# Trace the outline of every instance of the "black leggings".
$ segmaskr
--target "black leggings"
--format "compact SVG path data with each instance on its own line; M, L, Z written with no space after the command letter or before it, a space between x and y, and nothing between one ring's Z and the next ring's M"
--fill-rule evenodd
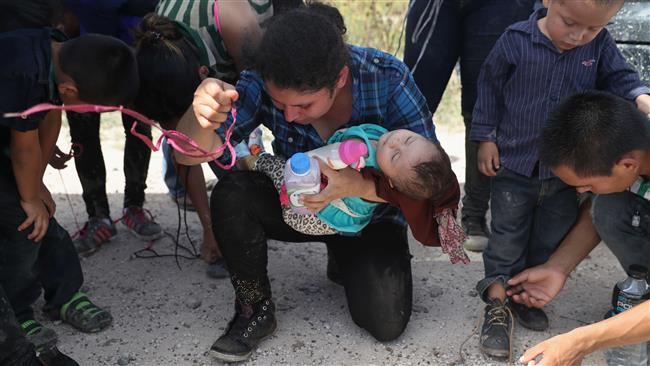
M295 231L283 221L278 194L271 180L261 172L231 172L218 182L211 195L211 208L214 233L231 272L235 291L240 301L250 303L271 297L270 283L267 274L267 239L291 242L325 242L339 267L351 315L355 323L368 331L378 340L387 341L395 339L403 332L410 318L412 305L412 277L406 229L391 223L378 223L367 226L358 237L333 235L325 236L310 236ZM248 287L241 289L243 283Z
M89 217L110 217L110 213L106 191L106 171L100 141L100 115L96 113L80 113L68 112L67 116L70 128L71 139L73 143L81 145L81 154L75 157L75 164L83 191L82 195ZM134 120L130 116L122 115L122 121L126 137L124 152L124 170L125 178L124 207L136 206L142 208L145 198L146 181L151 151L147 146L129 131ZM135 130L151 139L151 127L139 123Z

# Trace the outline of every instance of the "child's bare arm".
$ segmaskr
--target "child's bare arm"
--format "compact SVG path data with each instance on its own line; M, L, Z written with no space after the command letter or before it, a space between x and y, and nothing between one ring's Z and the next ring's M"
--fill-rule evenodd
M644 113L650 116L650 95L646 94L641 94L635 99L638 109L640 110Z
M22 132L11 128L11 140L10 151L13 170L20 198L21 205L28 218L18 227L19 232L34 224L34 230L27 236L31 240L40 241L45 234L49 223L49 214L43 202L39 196L41 187L42 167L42 152L40 147L38 130L33 130Z
M41 159L42 166L41 173L41 177L45 170L49 161L53 154L61 126L61 111L56 111L54 110L47 113L44 119L40 121L38 128L39 140L41 148Z

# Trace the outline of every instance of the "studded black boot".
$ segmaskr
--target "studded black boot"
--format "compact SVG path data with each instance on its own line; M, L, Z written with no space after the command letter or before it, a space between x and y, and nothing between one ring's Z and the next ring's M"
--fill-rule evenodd
M228 362L239 362L248 359L253 351L263 339L273 334L277 326L275 315L275 307L273 303L269 298L252 305L243 305L238 301L236 301L235 308L235 314L224 334L211 346L210 353L217 359Z

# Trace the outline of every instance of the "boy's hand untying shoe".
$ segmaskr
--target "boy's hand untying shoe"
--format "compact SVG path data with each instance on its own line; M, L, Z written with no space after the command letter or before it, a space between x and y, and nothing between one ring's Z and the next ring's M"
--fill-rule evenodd
M238 94L234 86L220 80L211 78L206 78L199 86L195 92L192 107L197 120L202 127L208 129L217 129L227 119L232 107L232 103L238 99Z
M495 142L489 141L484 141L479 144L478 159L478 165L479 171L483 174L487 176L496 176L496 171L500 169L500 160L498 148Z
M38 242L42 239L47 231L50 217L47 209L44 203L39 197L32 201L25 201L21 200L20 203L27 216L26 220L16 229L19 231L23 231L33 224L34 228L28 236L28 239Z

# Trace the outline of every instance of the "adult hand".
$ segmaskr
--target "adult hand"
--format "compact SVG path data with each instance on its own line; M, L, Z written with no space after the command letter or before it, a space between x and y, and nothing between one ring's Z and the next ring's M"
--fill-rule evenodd
M216 240L211 229L203 230L203 240L201 248L201 257L206 263L210 264L215 262L222 257L221 253Z
M541 308L550 302L560 291L563 287L568 276L560 270L545 265L541 265L527 269L510 279L507 284L511 286L507 291L507 295L512 297L514 301L532 307Z
M56 209L56 205L52 197L50 192L44 184L41 184L41 187L39 193L39 197L43 202L45 205L49 213L49 217L51 218L54 216Z
M339 170L335 170L328 166L328 164L317 158L320 168L321 174L327 177L327 186L320 193L313 195L302 195L302 202L312 213L316 213L333 201L345 197L358 196L362 196L363 189L361 188L364 182L362 175L357 171L349 167Z
M25 201L21 200L20 204L27 216L26 220L18 227L18 231L23 231L33 224L34 228L27 238L36 242L39 242L44 236L48 228L50 216L43 201L39 198L32 201Z
M192 107L197 120L202 127L208 129L217 129L227 118L232 106L232 103L238 99L238 94L234 86L217 79L211 78L206 78L199 86L195 92Z
M500 161L498 148L495 142L489 141L484 141L479 144L478 159L478 165L479 171L483 174L487 176L495 176L498 169L500 169Z
M540 343L527 350L518 362L532 366L567 366L580 365L586 354L577 335L577 329L570 332L558 335ZM541 360L538 362L534 360L541 356Z
M66 162L70 160L73 156L73 154L67 154L63 152L55 145L55 149L51 157L50 156L49 164L54 168L58 170L59 170L63 169L67 167Z

